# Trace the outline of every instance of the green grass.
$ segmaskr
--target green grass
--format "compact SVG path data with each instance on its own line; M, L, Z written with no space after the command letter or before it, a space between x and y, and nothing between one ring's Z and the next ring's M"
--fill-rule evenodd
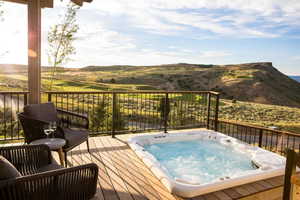
M105 68L101 71L64 70L59 73L54 81L52 91L127 91L150 90L160 89L156 85L165 85L168 80L172 80L172 83L176 83L179 80L193 80L192 75L203 72L207 69L176 66L172 67L165 67L151 66L149 67L135 67L120 67L119 71ZM239 101L235 104L228 100L222 100L220 103L220 118L233 121L238 121L266 127L271 126L276 126L283 130L291 131L300 133L300 109L283 106L277 106L254 103L244 102ZM0 91L27 91L27 73L22 73L16 74L0 74ZM251 79L257 71L256 69L238 70L231 70L223 72L221 67L217 75L222 75L222 79L230 81L230 80L241 81L244 79ZM50 82L48 72L42 72L42 91L48 91ZM178 100L186 101L198 99L203 102L205 99L192 95L174 96L170 98ZM161 95L150 94L147 98L154 100L161 97ZM113 84L109 82L113 77L117 82ZM47 95L42 95L43 102L47 100ZM139 97L134 94L128 94L128 97ZM184 79L177 79L180 73Z
M273 126L277 126L281 130L290 131L300 133L300 108L294 108L283 106L270 105L237 101L235 104L228 100L220 100L224 103L220 107L220 111L219 115L220 119L224 119L226 120L242 122L265 127Z

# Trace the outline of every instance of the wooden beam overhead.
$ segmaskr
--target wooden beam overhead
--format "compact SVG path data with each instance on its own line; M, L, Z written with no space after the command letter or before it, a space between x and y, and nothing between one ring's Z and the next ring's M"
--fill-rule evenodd
M40 0L41 9L42 8L53 8L53 0ZM23 4L27 5L28 4L28 0L3 0L3 1L15 3Z
M71 0L71 1L79 6L82 6L83 5L83 1L81 0Z
M5 1L10 2L23 4L27 4L28 3L27 0L2 0Z
M54 5L53 1L55 0L40 0L41 9L42 8L53 8L53 3ZM84 2L88 2L89 3L93 1L91 0L70 0L74 3L80 6L82 6ZM23 4L28 4L28 1L30 0L2 0L4 1Z
M89 2L89 3L93 1L91 0L71 0L71 1L79 6L82 6L84 2Z
M41 7L44 8L53 8L53 0L41 0Z

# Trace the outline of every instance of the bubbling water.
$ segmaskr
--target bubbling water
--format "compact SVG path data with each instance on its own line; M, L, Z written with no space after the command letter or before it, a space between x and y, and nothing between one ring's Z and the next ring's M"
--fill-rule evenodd
M248 174L257 168L252 165L250 157L243 153L238 152L231 147L223 145L216 141L206 140L201 140L197 141L192 141L172 142L147 145L143 148L155 157L174 179L178 179L194 183L209 183L218 180L223 180L240 176L242 174Z

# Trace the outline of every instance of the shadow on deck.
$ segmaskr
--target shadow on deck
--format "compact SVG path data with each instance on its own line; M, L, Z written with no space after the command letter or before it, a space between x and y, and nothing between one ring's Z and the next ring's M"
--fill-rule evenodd
M165 200L181 200L183 198L170 194L164 186L152 173L135 154L125 142L132 135L128 134L126 135L120 135L115 138L111 138L110 136L94 137L89 138L91 154L87 152L86 145L82 144L73 150L68 154L68 166L73 166L93 162L99 166L98 191L94 199L117 200L140 200L144 199ZM273 178L219 191L193 198L193 200L220 200L243 199L263 199L274 200L281 199L283 180L283 176ZM59 160L57 154L53 153L56 160Z

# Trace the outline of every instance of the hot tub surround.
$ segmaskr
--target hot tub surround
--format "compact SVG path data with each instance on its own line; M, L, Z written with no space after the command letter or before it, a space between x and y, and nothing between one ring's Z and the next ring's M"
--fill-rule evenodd
M128 144L151 170L155 175L167 188L172 193L184 197L192 197L207 193L213 192L219 190L268 178L278 176L284 174L285 164L285 158L276 154L248 144L218 132L206 130L186 130L188 131L183 131L166 134L162 133L154 134L152 133L133 137L128 140ZM205 141L206 140L218 142L221 145L228 146L233 149L246 155L250 158L253 165L256 169L243 173L238 177L225 176L210 183L202 183L186 179L182 179L171 176L167 168L157 160L158 159L144 148L145 146L160 143L168 143L186 141L195 141L197 140Z

